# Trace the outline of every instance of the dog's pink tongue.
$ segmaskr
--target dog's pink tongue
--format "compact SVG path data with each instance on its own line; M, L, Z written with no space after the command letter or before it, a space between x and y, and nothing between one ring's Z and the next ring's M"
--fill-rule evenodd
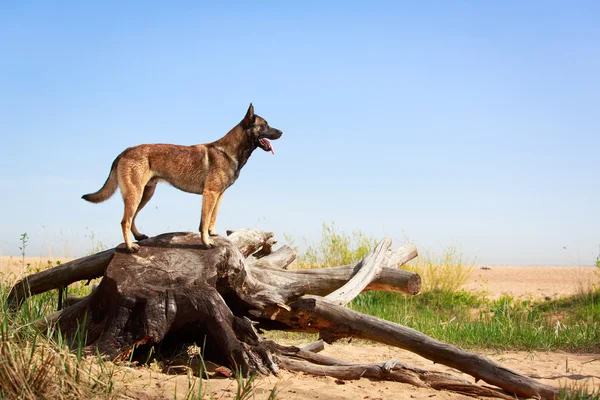
M261 141L266 144L274 156L274 151L273 147L269 141L265 138L262 138Z

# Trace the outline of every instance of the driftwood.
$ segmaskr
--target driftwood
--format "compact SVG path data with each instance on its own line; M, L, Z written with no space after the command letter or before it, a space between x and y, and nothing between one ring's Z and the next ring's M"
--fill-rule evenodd
M397 268L417 256L414 245L392 250L390 239L383 240L365 259L354 265L308 270L285 270L296 256L296 251L286 246L272 252L275 241L272 234L254 230L228 231L228 238L215 238L215 248L205 249L196 233L170 233L141 241L139 253L129 254L120 247L68 263L47 271L29 276L16 284L9 294L9 303L15 311L28 296L55 288L59 289L75 281L103 277L102 281L89 296L71 300L72 305L37 322L38 327L59 323L62 332L73 336L82 325L86 329L87 351L98 351L116 360L131 356L134 347L141 349L155 344L164 353L188 343L204 344L205 357L238 369L243 373L277 373L279 368L347 379L369 378L393 380L474 395L507 398L515 394L524 397L556 398L559 390L505 368L486 358L437 341L413 329L353 311L344 306L364 290L389 290L414 295L420 291L420 276ZM258 335L263 328L305 332L318 332L324 341L330 343L344 337L363 338L409 350L435 362L450 366L501 389L483 387L453 376L412 367L393 360L379 364L353 364L316 354L323 342L303 348L281 346Z
M61 265L29 276L21 280L14 285L9 294L8 299L9 306L13 309L19 308L24 300L29 296L42 293L54 289L59 289L67 286L72 283L83 280L90 280L103 276L106 267L112 259L115 253L115 249L111 249L102 252L65 263Z

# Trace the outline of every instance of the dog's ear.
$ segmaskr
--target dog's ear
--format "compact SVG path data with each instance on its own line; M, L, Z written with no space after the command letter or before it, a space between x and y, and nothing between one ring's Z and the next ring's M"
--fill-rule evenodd
M246 126L250 126L254 121L254 109L252 103L250 103L250 105L244 118L242 122L243 125Z

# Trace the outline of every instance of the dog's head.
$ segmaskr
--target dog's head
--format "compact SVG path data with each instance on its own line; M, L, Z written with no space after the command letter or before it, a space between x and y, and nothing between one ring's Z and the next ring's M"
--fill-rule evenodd
M280 138L283 132L275 128L269 126L266 120L254 113L254 109L251 103L247 112L241 123L241 125L244 130L245 134L251 141L255 147L254 148L258 147L266 151L271 151L274 155L274 150L269 140L275 140Z

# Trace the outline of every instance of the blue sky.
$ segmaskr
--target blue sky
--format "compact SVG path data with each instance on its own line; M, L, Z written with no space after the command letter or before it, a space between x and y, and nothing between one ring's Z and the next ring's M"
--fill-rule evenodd
M112 161L124 148L143 143L198 144L219 139L242 118L250 101L258 114L285 133L274 145L275 155L256 150L233 187L226 192L216 230L253 226L293 236L297 242L319 240L322 222L334 222L342 232L360 231L378 238L390 235L399 246L408 240L433 251L452 244L483 264L554 265L591 265L600 251L599 170L600 128L600 6L594 2L513 1L491 2L452 1L428 2L126 2L2 2L0 4L0 249L3 255L18 255L19 235L26 231L30 237L27 253L32 256L80 256L91 247L91 235L110 247L120 243L121 195L97 205L80 200L80 195L97 190L107 177ZM201 196L184 193L163 184L138 219L138 227L146 234L198 229Z

